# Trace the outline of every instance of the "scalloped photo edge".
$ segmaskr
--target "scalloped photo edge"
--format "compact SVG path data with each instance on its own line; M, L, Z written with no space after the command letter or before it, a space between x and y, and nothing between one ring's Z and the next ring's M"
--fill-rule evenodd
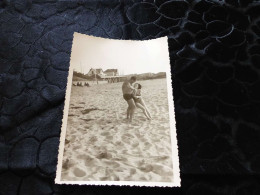
M173 95L171 68L169 56L168 42L168 38L166 37L157 38L157 39L139 41L135 40L117 40L95 37L88 35L82 34L75 32L73 36L73 41L72 45L70 63L69 72L67 80L67 84L63 114L58 155L58 159L55 182L57 184L89 185L93 185L126 186L136 186L159 187L180 187L181 185L178 150L176 127L174 107L174 99ZM104 177L102 180L92 180L84 181L84 179L81 180L65 179L62 176L62 169L64 157L65 141L67 133L68 122L71 97L72 87L76 87L78 91L87 90L95 90L94 88L97 86L102 88L102 84L94 86L94 83L91 87L73 84L73 73L75 69L75 64L72 64L72 56L76 54L74 50L77 45L75 45L75 40L80 36L87 40L89 39L110 40L110 45L116 42L124 44L137 43L146 43L156 41L160 42L161 49L165 57L167 54L167 59L164 59L167 64L165 66L166 77L167 99L169 115L170 145L171 149L172 173L172 181L154 181L147 179L146 181L136 180L126 181L118 180L118 178L114 180L108 179L107 181ZM88 119L84 118L87 124L91 124L95 119L93 116L84 115L84 117L93 117ZM87 148L83 151L81 155L88 155L89 152L93 152ZM79 142L79 139L84 139L79 136L74 136L74 142ZM119 121L122 120L123 116L118 116L118 112L115 116ZM75 165L75 160L79 164L81 163L79 159L74 159L73 164L71 161L71 165ZM127 122L128 123L121 125L127 127L131 127L132 124ZM131 132L132 129L128 130L120 130L124 133ZM78 150L73 149L70 154L74 155ZM80 113L78 109L75 109L74 113ZM95 79L98 81L96 77L97 73L95 71ZM107 128L106 123L104 123L104 128ZM100 147L104 149L109 146ZM95 128L92 126L87 126L90 128ZM139 128L135 130L139 133ZM78 132L77 130L75 134L79 135ZM106 162L110 162L109 160L105 159ZM108 171L107 170L104 166L104 171ZM114 131L113 129L109 129L109 131ZM119 163L115 162L116 165L121 164ZM87 136L88 132L83 135ZM104 160L103 156L100 161ZM105 84L110 86L113 84ZM94 138L99 140L99 137ZM126 107L128 105L124 102ZM130 136L129 140L132 141ZM149 102L149 99L145 100ZM151 119L152 121L157 119ZM81 147L85 147L82 144ZM90 149L93 146L89 146ZM124 171L123 167L121 171ZM133 117L133 122L135 119ZM149 170L146 171L149 173ZM101 112L101 108L99 112ZM118 124L120 125L120 121ZM150 129L146 130L149 131Z

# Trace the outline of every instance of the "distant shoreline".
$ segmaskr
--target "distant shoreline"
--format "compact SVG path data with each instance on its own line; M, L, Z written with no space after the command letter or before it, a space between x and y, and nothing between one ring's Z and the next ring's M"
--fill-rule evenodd
M93 85L102 84L112 84L107 82L108 81L98 80L98 84L96 81L92 80L75 80L77 81L72 81L74 85L75 86L76 86L75 84L79 83L77 82L82 83L83 81L83 85L85 83L89 83L87 84L92 85L95 84ZM141 81L152 80L167 79L165 78L154 78L150 79L141 79L136 82ZM118 83L123 82L125 81L118 81L120 82L115 82Z
M132 76L136 76L137 78L137 80L148 80L159 79L166 78L166 72L160 72L158 73L149 73L137 74L123 75L121 76L125 76L127 78ZM104 79L97 75L96 78L92 76L90 76L77 72L74 71L73 73L73 77L72 81L85 82L89 82L97 80L99 81L103 81Z

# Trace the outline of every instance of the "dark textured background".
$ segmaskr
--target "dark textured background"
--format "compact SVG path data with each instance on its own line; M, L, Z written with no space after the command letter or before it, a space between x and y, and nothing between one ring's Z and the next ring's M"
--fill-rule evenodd
M203 194L212 195L219 194L260 195L260 189L260 73L260 3L248 0L190 1L167 1L157 0L149 2L125 1L94 1L82 2L56 1L6 0L0 2L0 167L0 195L19 194L23 195L60 194L102 194L110 192L114 194L130 194L140 192L144 194L174 193L179 194ZM59 139L66 83L73 35L74 31L86 34L116 39L149 39L169 35L169 42L172 71L179 150L182 187L178 189L164 188L70 186L54 184Z

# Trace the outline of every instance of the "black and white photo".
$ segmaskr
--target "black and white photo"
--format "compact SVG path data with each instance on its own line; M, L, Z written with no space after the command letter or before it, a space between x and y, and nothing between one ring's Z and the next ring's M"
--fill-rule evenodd
M95 37L74 33L64 112L60 144L56 183L102 185L127 185L150 186L180 186L179 163L177 146L172 86L167 37L144 41L113 40Z

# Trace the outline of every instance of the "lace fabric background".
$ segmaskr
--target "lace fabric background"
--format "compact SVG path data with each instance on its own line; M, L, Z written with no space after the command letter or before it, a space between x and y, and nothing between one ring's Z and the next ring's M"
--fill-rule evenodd
M57 1L5 0L0 2L0 153L0 194L100 194L111 192L115 194L130 194L138 192L153 194L164 193L191 194L260 194L260 91L260 2L250 0L186 1L179 0L161 1ZM54 184L60 131L64 99L73 34L75 32L114 39L146 40L168 35L173 79L173 88L178 139L182 187L178 189L164 188L69 186Z

